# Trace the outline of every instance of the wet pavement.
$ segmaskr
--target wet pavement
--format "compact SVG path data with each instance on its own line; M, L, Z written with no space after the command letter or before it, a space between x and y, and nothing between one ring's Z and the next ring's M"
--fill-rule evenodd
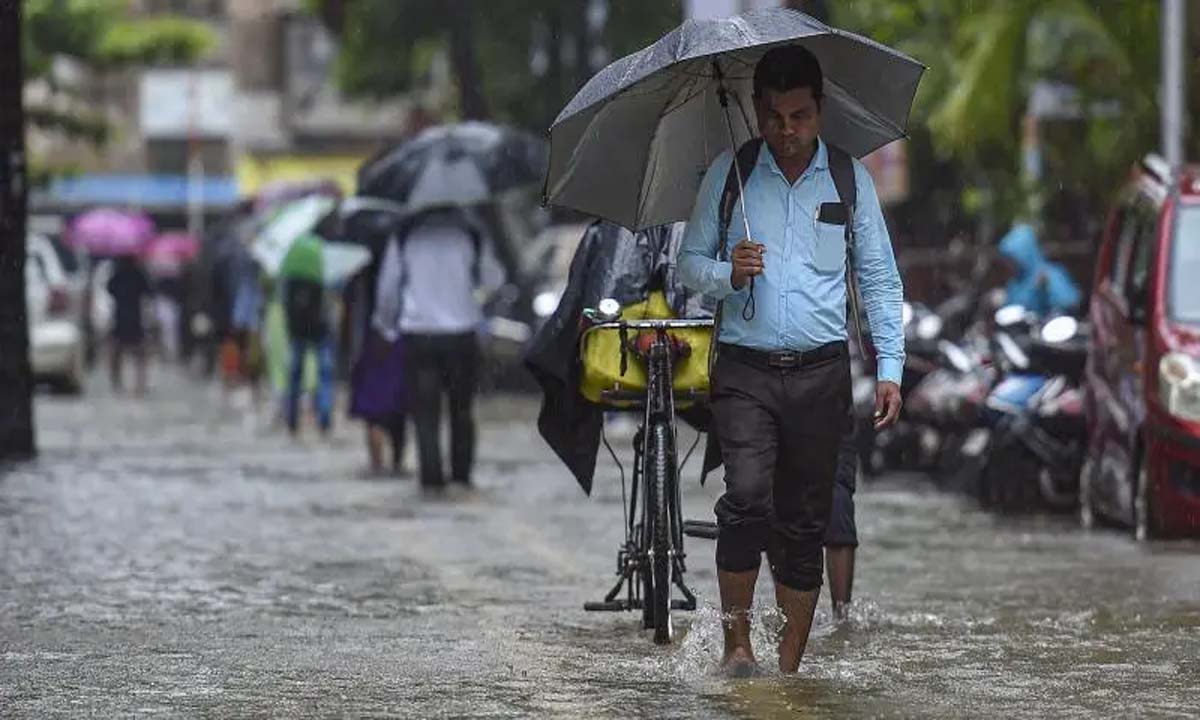
M866 486L859 493L860 550L855 609L849 622L832 623L825 598L800 676L727 680L714 675L720 636L711 542L689 541L690 579L704 608L682 618L679 643L657 648L632 614L584 614L582 602L600 598L611 585L621 530L621 487L614 464L602 458L594 496L586 498L535 433L536 404L529 398L488 398L479 408L482 430L476 492L450 498L425 498L411 479L367 478L360 427L344 422L333 438L292 440L269 423L235 408L213 387L159 372L151 396L138 402L114 398L96 381L85 401L39 396L36 410L42 454L37 463L0 473L0 717L531 717L992 717L1198 716L1200 710L1200 543L1136 544L1120 531L1079 532L1069 519L1001 519L902 479ZM709 518L718 487L698 487L693 458L684 497L687 517ZM765 611L756 628L760 657L773 663L767 636L778 619Z

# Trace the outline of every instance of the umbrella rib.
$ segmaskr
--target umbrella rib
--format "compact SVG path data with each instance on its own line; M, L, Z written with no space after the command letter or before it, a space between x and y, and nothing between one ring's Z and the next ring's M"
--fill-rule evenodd
M671 103L662 111L661 116L664 117L688 104L692 100L698 96L702 95L709 89L703 84L697 84L687 96L680 101Z
M858 106L874 120L900 136L906 138L908 134L906 130L897 126L894 122L882 116L873 108L858 100ZM854 98L840 83L829 79L829 83L846 93L848 97Z
M648 172L643 173L638 189L637 196L638 204L634 219L634 226L640 226L645 206L646 197L644 192L648 179L652 179L657 173L658 161L656 153L653 157L654 161ZM654 130L651 134L647 146L647 153L650 153L658 136L658 131L661 126L661 122L666 113L666 105L670 104L671 101L669 97L667 101L659 112L659 121L655 123Z

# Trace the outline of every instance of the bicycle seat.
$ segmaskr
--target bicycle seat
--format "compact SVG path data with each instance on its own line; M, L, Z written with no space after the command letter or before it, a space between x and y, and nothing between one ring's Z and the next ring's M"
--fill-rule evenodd
M629 342L629 349L639 357L644 358L648 357L651 349L657 340L657 333L651 332L642 332ZM687 357L690 353L691 347L687 340L672 333L667 333L670 344L670 351L673 357L678 358Z

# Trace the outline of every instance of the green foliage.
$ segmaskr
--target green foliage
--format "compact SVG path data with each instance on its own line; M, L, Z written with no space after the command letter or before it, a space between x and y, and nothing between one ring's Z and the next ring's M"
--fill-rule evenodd
M913 118L914 134L929 133L938 157L951 161L968 181L960 202L963 210L977 210L1002 225L1017 215L1040 206L1044 198L1058 191L1076 193L1095 205L1103 204L1133 160L1156 145L1159 36L1159 3L1138 0L857 0L835 6L834 21L906 50L930 66L918 96ZM1044 175L1041 187L1022 184L1020 168L1021 119L1035 84L1047 80L1076 87L1083 108L1117 108L1117 114L1092 113L1077 119L1044 120L1041 124Z
M110 131L109 125L101 115L85 111L77 111L65 112L39 105L33 105L25 109L26 123L44 130L51 130L69 137L81 139L96 145L101 145L108 139Z
M496 119L543 132L562 107L594 71L578 47L585 43L587 3L577 0L495 0L459 3L443 0L308 0L308 9L323 16L335 6L345 11L337 73L341 89L351 96L379 99L406 94L427 78L433 59L440 52L450 56L454 32L466 32L476 60L473 68L462 67L457 57L453 68L456 83L465 75L476 77L488 109ZM639 3L616 1L609 3L609 14L599 41L610 61L651 43L682 21L679 0L650 0ZM534 56L540 46L549 48L540 73L534 73Z
M107 65L188 65L200 59L215 46L215 37L209 27L202 22L168 16L114 22L106 27L97 44L95 58L101 63Z
M84 61L94 58L100 31L119 17L121 5L111 0L25 0L23 7L23 54L26 76L30 78L42 78L49 74L54 56L61 55Z
M53 62L56 57L67 57L95 70L123 66L164 64L185 65L197 61L215 45L215 35L205 24L168 15L157 16L143 20L126 19L127 2L123 0L25 0L23 7L23 54L27 81L44 81L55 91L66 92L55 75ZM99 114L83 107L66 111L52 105L31 104L26 109L27 118L32 125L99 145L109 137L111 129Z

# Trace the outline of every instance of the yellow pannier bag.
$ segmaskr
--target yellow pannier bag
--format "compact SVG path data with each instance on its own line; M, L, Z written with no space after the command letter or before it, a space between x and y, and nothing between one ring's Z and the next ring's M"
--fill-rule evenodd
M621 347L620 330L613 328L592 328L585 331L580 341L582 368L580 390L582 395L591 402L616 407L629 407L635 403L631 400L618 400L604 397L604 391L636 392L644 396L647 385L647 374L644 361L631 351L626 351L627 365L624 375L621 374ZM712 330L706 327L669 330L671 335L686 342L691 349L687 356L675 359L673 385L676 393L698 392L707 394L709 387L708 365ZM620 313L623 320L674 319L674 315L662 291L653 291L645 301L624 307ZM643 331L629 330L626 335L631 345ZM679 400L677 407L686 407L690 402Z

